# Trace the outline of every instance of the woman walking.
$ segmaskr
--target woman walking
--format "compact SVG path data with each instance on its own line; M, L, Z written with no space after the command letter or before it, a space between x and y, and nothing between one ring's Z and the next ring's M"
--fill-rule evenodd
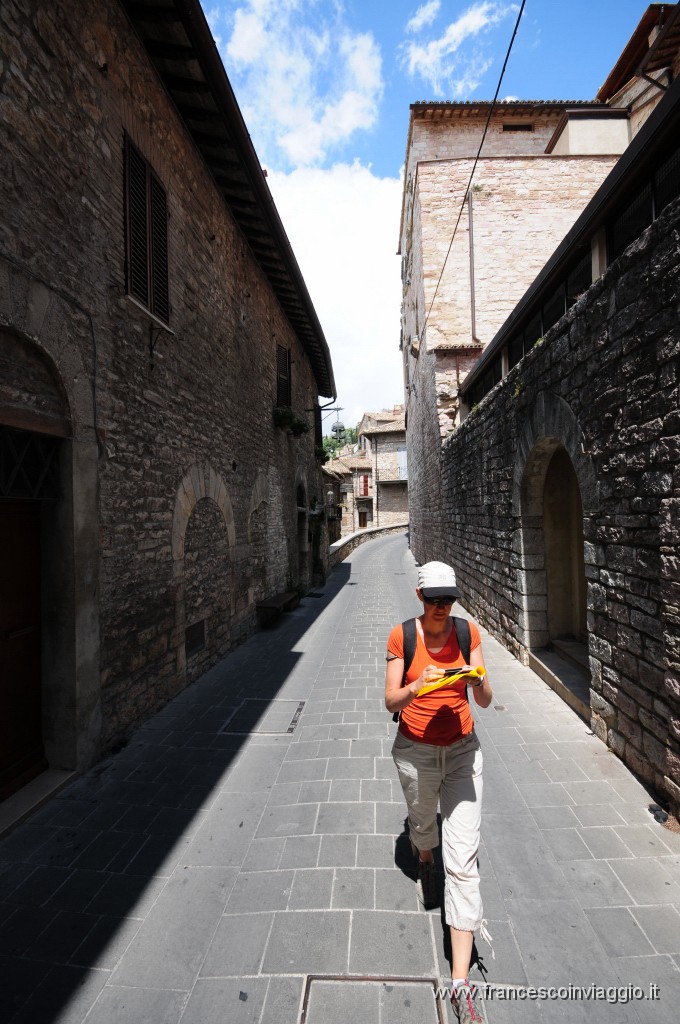
M464 620L453 621L451 606L460 593L453 568L441 562L429 562L419 568L416 593L424 608L415 622L415 650L404 635L408 622L393 628L388 639L385 699L387 710L399 713L399 728L392 750L407 805L410 837L414 854L418 853L418 876L422 902L427 909L437 904L433 849L438 845L437 804L441 807L443 856L445 875L445 916L451 932L452 956L452 1004L459 1021L469 1024L484 1020L476 994L467 982L475 929L483 929L482 908L477 861L481 818L482 780L482 755L467 697L468 683L479 708L489 707L493 694L484 670L480 636L476 624L469 622L469 638ZM467 665L480 673L446 682L447 670Z

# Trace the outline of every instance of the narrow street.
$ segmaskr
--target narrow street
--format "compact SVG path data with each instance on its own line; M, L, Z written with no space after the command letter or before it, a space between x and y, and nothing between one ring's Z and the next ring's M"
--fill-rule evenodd
M405 809L390 752L395 727L383 705L384 649L390 626L418 612L415 565L404 536L392 536L360 547L274 629L256 634L137 732L125 749L98 765L0 842L2 1019L13 1024L246 1024L428 1024L453 1019L450 1008L435 999L435 986L450 978L441 912L419 910L404 827ZM485 760L481 868L485 914L494 949L477 939L489 983L508 986L601 987L601 998L486 999L488 1022L668 1024L677 1020L680 984L680 838L652 820L647 792L546 684L482 631L486 662L496 698L489 710L474 711ZM659 999L637 999L636 985L649 997L651 982L659 987Z

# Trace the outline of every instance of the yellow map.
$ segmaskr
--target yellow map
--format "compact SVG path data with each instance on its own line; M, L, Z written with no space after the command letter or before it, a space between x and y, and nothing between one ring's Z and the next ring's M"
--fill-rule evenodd
M462 669L454 674L447 675L433 683L427 684L418 690L417 696L420 696L455 683L463 677L470 677L474 679L479 679L485 676L485 669L481 666L475 667L466 667Z

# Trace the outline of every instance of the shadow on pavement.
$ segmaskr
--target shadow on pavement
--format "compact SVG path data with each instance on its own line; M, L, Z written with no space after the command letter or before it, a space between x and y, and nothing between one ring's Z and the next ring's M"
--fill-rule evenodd
M326 581L322 598L305 602L276 627L256 633L136 731L124 749L97 764L0 842L0 998L6 1023L50 1024L66 1010L61 1019L75 1020L79 998L89 1007L111 974L105 968L114 966L141 926L143 918L191 845L201 865L201 850L214 840L223 844L223 866L239 869L263 809L247 793L235 800L238 820L226 821L223 834L207 836L201 824L205 812L225 782L227 773L250 736L219 731L246 697L262 700L263 714L290 678L302 655L294 649L314 621L333 602L349 579L350 566L340 563Z

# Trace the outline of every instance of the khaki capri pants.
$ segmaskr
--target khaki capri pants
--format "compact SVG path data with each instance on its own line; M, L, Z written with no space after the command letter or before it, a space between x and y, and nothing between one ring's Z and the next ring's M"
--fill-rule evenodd
M447 924L462 931L475 931L482 924L482 906L477 858L480 836L483 756L475 731L447 747L409 740L399 731L391 749L407 805L411 841L418 849L430 850L439 844L436 814L439 801L442 820L442 851L445 874L445 912Z

